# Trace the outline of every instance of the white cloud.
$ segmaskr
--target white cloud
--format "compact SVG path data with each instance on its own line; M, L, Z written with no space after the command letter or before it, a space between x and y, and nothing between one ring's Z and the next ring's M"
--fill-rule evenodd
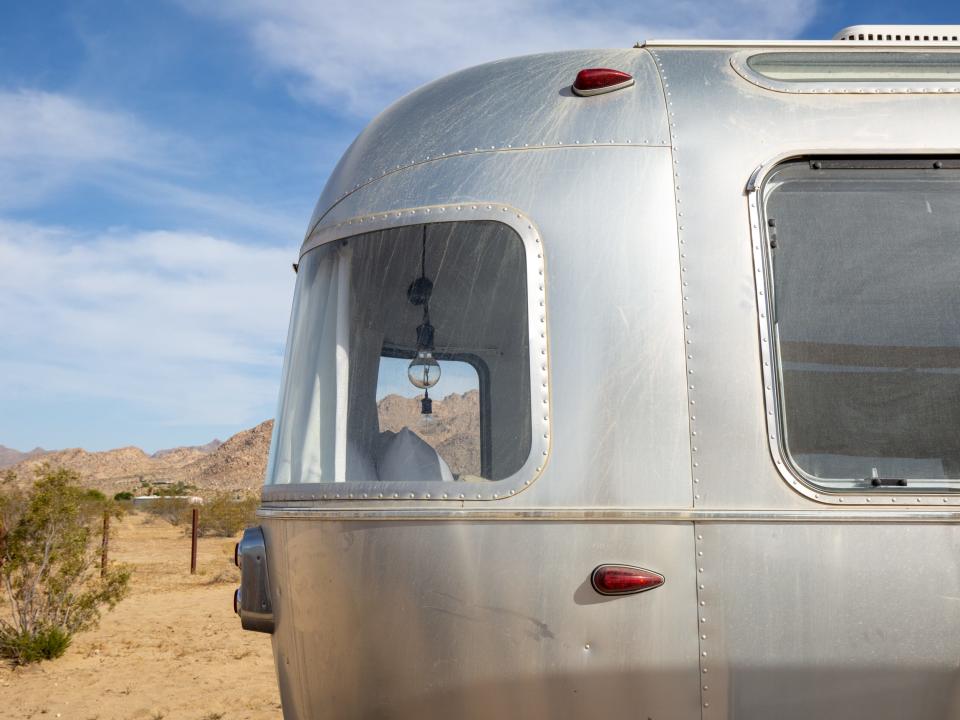
M121 401L134 404L160 423L237 425L259 421L271 413L278 387L281 357L294 280L290 264L296 250L257 247L208 236L179 232L110 233L96 236L79 236L69 230L0 221L0 335L5 349L0 358L0 398L15 392L28 397Z
M43 159L77 163L110 161L131 164L155 164L160 156L160 138L132 117L121 113L99 110L68 96L31 90L0 92L0 157L11 159L20 158Z
M110 198L119 198L140 206L159 206L189 212L192 216L210 218L229 227L245 229L274 238L301 239L305 221L242 199L198 189L198 177L209 171L212 160L190 137L161 131L124 112L103 109L71 96L34 90L0 91L0 209L15 210L37 207L54 200L74 186L94 187Z
M483 3L445 0L415 0L400 3L389 0L355 0L345 3L292 0L280 4L269 0L238 0L229 4L209 1L188 6L240 24L248 33L256 49L270 66L298 78L294 90L320 104L362 115L374 113L404 92L454 70L498 58L538 52L588 47L628 47L638 40L654 37L791 37L801 32L816 12L816 0L789 0L766 6L742 0L721 3L708 0L691 0L669 3L563 2L559 0L487 0Z
M33 90L0 91L0 182L5 190L0 196L0 206L9 208L26 206L43 201L77 178L100 181L111 173L141 171L147 168L170 170L174 165L176 143L162 134L148 128L135 118L123 113L99 109L70 96Z

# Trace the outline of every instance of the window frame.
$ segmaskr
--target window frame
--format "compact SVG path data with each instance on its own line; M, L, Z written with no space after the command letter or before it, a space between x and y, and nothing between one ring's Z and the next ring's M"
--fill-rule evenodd
M337 223L314 229L302 245L299 255L300 261L309 252L320 246L383 230L391 230L413 225L479 221L492 221L504 225L517 236L522 244L525 258L529 367L531 442L527 458L518 470L506 478L479 483L422 481L356 481L312 483L266 484L261 488L264 503L294 501L446 501L460 505L466 501L489 501L510 498L528 487L542 474L549 458L552 437L547 315L545 286L546 278L543 243L539 230L532 219L512 206L493 202L473 202L415 207L352 217Z
M784 164L799 161L828 160L859 161L888 161L891 168L900 163L926 158L930 160L957 160L956 156L949 153L925 153L855 152L831 153L822 151L783 154L760 166L753 172L746 186L752 250L763 390L765 422L769 451L778 473L795 491L817 502L832 504L915 504L960 505L960 481L952 488L924 489L919 493L916 488L891 486L835 488L819 484L818 479L806 473L793 461L785 444L782 375L774 323L773 260L771 256L764 209L764 199L767 179Z
M847 47L834 49L814 48L788 48L759 51L752 49L734 53L730 58L730 66L741 78L754 85L770 91L794 94L909 94L920 93L951 94L960 93L960 77L957 81L937 80L933 81L911 80L855 80L851 79L837 80L787 80L770 77L753 68L749 61L763 55L773 55L836 54L839 61L844 55L867 54L886 54L902 56L904 68L909 67L911 56L934 54L955 55L960 63L960 52L956 47L948 48L926 46L922 48L916 47L871 46L867 47Z

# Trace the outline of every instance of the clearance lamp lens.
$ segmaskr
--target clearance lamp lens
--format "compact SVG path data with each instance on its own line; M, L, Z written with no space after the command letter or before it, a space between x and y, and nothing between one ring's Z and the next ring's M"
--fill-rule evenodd
M581 70L578 74L572 87L572 91L577 95L588 96L610 92L634 85L634 79L629 73L607 68L591 68Z
M658 587L665 582L665 578L658 573L637 567L618 565L601 565L594 570L591 579L594 589L599 593L605 595L616 595L638 593Z

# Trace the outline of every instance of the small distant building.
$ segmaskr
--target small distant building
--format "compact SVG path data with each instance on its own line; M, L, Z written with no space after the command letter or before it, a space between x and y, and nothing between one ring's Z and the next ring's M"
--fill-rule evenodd
M145 506L157 503L157 502L167 500L185 500L188 504L203 505L203 498L198 496L176 495L140 495L132 498L132 502L134 506Z

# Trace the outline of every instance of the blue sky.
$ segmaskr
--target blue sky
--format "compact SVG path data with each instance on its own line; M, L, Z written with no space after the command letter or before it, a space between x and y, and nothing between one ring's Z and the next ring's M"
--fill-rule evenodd
M685 0L675 3L543 0L489 0L483 4L446 0L313 2L131 1L3 3L0 12L0 444L21 449L74 447L101 449L133 444L149 450L222 438L273 415L294 278L290 268L314 203L340 154L375 113L409 89L461 67L511 55L578 47L622 47L652 36L826 38L845 25L861 23L946 23L960 21L946 3L784 1L776 4Z

